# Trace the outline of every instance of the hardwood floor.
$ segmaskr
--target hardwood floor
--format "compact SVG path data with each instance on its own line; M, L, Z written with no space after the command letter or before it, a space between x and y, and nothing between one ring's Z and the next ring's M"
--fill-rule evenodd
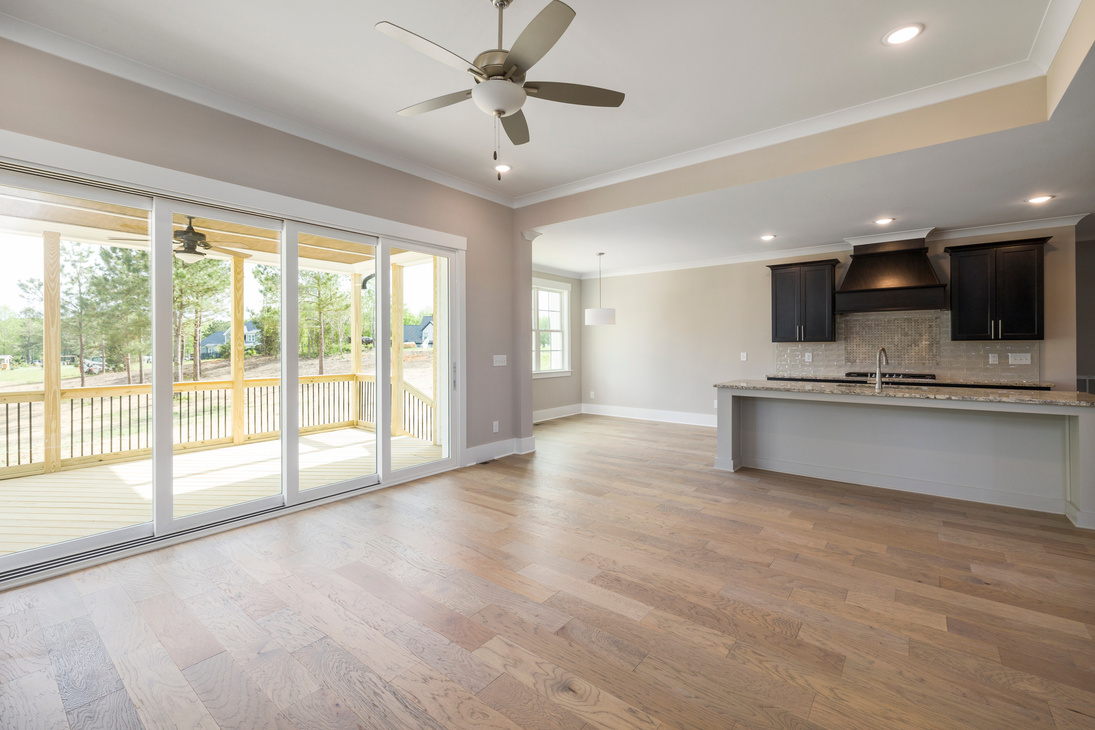
M714 430L580 415L537 426L537 454L483 464L0 593L0 728L521 728L583 730L598 728L826 728L858 730L948 728L1095 728L1095 533L1077 530L1061 517L763 473L714 471Z

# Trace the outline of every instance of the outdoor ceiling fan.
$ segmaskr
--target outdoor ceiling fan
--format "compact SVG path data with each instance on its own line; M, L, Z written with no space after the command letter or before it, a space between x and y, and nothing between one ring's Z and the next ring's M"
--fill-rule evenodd
M172 251L181 260L188 263L199 261L207 255L202 249L243 258L251 258L251 255L244 252L212 245L208 242L205 234L194 229L193 224L194 216L187 216L188 224L184 229L176 230L173 234L173 239L181 244ZM147 241L147 238L107 238L112 241Z
M549 101L588 106L619 107L625 98L623 93L602 88L569 83L549 82L526 82L526 74L558 41L575 16L575 11L559 0L553 0L535 17L518 37L510 50L503 49L503 12L512 0L490 0L498 10L498 48L482 52L471 62L428 40L386 21L375 24L377 30L438 61L471 75L476 83L471 89L452 93L413 105L399 111L399 115L412 116L442 108L471 98L481 110L499 120L511 142L516 146L529 142L529 131L522 107L528 95Z

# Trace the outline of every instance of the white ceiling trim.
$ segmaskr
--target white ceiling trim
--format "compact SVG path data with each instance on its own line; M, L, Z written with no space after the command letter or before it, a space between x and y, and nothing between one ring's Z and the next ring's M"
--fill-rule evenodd
M564 277L574 279L583 279L582 273L542 265L534 264L532 270L534 274L540 273Z
M836 243L795 249L762 252L726 257L680 262L669 264L606 271L601 275L605 278L719 266L724 265L755 262L849 251L852 247L846 243ZM574 273L559 274L585 280L598 278L597 272L584 272L580 274ZM548 271L548 267L537 265L537 269Z
M1029 60L997 68L793 123L687 152L589 178L517 198L516 207L521 208L550 200L750 151L884 117L1043 76L1045 72Z
M848 237L843 240L853 246L899 241L925 238L934 230L934 226L926 228L902 231L894 231L854 237Z
M1043 73L1048 71L1083 0L1051 0L1033 44L1029 60L1041 69Z
M271 111L265 108L107 51L0 12L0 37L4 38L138 84L338 150L508 207L513 207L515 201L488 188L365 144Z
M985 235L1034 231L1044 229L1075 226L1088 214L1065 216L1043 219L1028 220L1009 223L957 229L948 229L938 230L929 236L932 241L946 240Z

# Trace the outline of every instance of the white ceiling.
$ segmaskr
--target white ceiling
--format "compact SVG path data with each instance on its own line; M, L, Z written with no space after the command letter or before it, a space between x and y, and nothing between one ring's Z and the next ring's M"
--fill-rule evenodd
M0 0L1 36L509 205L520 206L885 115L1044 74L1081 0L825 0L695 0L691 3L567 0L578 14L563 38L529 74L530 80L566 81L614 88L628 94L620 109L592 109L530 99L525 108L533 141L521 147L503 146L503 156L515 169L500 183L492 178L493 121L468 102L413 118L398 117L396 109L472 85L468 76L414 52L372 29L378 20L392 21L469 59L495 44L496 12L489 0L231 0L82 0L78 3ZM956 228L1095 212L1095 64L1090 58L1049 123L548 226L534 245L535 266L588 275L596 269L596 251L605 251L605 272L634 271L774 255L877 232L872 220L883 214L897 217L893 229ZM549 0L515 0L505 13L507 46ZM905 46L887 47L880 40L885 31L914 21L926 24L926 34ZM1041 190L1059 197L1038 209L1022 201ZM779 235L770 245L757 240L766 231ZM1095 232L1095 217L1080 224Z
M753 135L805 133L813 128L843 124L1044 73L1080 0L904 0L900 3L857 0L694 0L690 3L570 0L578 15L559 43L529 74L530 79L585 83L624 91L628 97L620 109L591 109L530 99L526 107L532 142L519 148L504 146L503 156L515 169L500 183L492 178L493 121L468 102L410 119L395 115L399 108L472 85L468 76L424 57L373 30L374 23L388 19L469 59L495 44L496 11L489 0L312 0L82 0L78 3L0 0L3 35L341 148L505 202L520 204L724 152L726 145ZM515 0L506 13L507 46L548 0ZM907 46L888 47L879 42L885 31L910 22L926 23L927 33Z
M538 269L588 276L597 274L597 252L604 252L603 267L608 275L769 257L813 247L850 248L843 239L895 230L972 228L1095 212L1095 52L1085 61L1051 120L1039 124L781 178L545 226L533 243L533 262ZM1079 229L1084 238L1095 233L1095 215L1081 220ZM1038 193L1055 194L1054 200L1038 206L1024 202ZM884 228L872 221L885 216L897 219ZM761 242L761 234L777 234L772 243Z

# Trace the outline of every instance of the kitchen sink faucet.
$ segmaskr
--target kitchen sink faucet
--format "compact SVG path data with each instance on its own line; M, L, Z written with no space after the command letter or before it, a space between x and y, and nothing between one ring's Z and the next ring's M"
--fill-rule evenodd
M876 361L876 392L882 392L882 374L881 367L888 364L887 354L884 347L880 347L877 354Z

